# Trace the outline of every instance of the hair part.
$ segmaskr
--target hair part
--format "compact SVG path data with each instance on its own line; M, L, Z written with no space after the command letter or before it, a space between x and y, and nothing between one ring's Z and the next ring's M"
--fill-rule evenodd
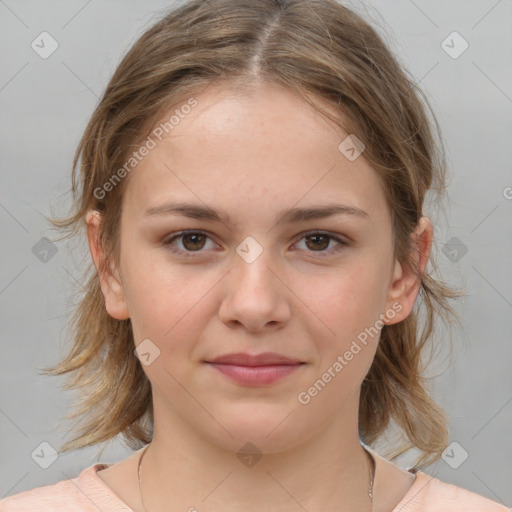
M422 215L427 191L442 192L446 186L445 160L437 122L425 96L403 69L374 28L359 15L334 0L208 0L190 0L167 14L140 37L117 67L80 140L73 162L72 177L74 209L68 217L49 219L53 226L73 236L85 229L85 216L91 208L101 213L100 242L105 255L101 270L120 260L120 224L124 193L130 179L129 173L101 199L95 193L122 167L167 111L213 84L228 84L234 93L269 82L284 86L365 144L364 155L379 177L392 218L394 255L399 262L411 266L421 281L419 307L400 323L383 326L374 362L362 384L359 415L360 440L371 446L394 422L407 437L385 455L392 460L413 446L422 452L414 467L423 467L439 459L448 442L448 420L445 413L428 394L423 355L428 341L432 341L436 317L449 323L458 317L447 300L464 294L432 276L438 271L432 255L429 261L432 271L419 274L413 264L416 249L410 236ZM81 428L75 430L76 436L61 447L64 452L108 441L121 433L129 447L137 449L153 439L153 408L151 386L134 352L135 346L130 319L120 321L108 316L97 271L91 261L83 276L84 290L68 326L73 343L64 360L42 372L51 375L71 374L66 388L79 390L82 395L69 419L83 415ZM420 328L420 305L425 310L424 325Z

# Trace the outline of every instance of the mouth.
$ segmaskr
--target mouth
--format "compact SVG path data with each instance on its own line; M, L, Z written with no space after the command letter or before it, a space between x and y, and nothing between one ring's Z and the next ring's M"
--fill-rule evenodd
M286 356L285 355L273 352L266 352L257 354L244 353L241 352L237 353L233 353L222 355L206 361L206 362L211 363L229 364L243 366L260 366L283 365L290 365L299 364L303 362L299 359Z
M206 363L211 367L218 371L223 375L239 383L254 386L269 384L273 383L289 375L302 367L306 363L272 365L246 366L230 364L212 363Z
M204 362L209 366L222 375L237 383L252 386L259 386L274 383L295 372L305 365L305 362L279 354L273 353L265 353L257 355L252 355L244 353L238 353L234 354L229 354Z

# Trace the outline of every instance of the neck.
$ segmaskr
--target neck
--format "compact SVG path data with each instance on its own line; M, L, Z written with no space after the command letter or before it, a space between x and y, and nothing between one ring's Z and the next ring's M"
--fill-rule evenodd
M368 512L373 504L368 494L370 483L370 459L358 439L357 422L348 423L346 418L358 416L346 411L308 440L290 448L272 453L244 454L224 448L196 434L190 427L173 417L172 424L168 418L155 416L155 424L153 440L147 449L141 466L142 490L145 512L158 512L169 509L169 503L177 510L200 510L206 508L226 512L264 508L270 512L286 510L298 506L307 510L334 509L341 512ZM161 426L171 424L173 429L166 431ZM355 407L357 412L358 396L354 396ZM161 412L162 407L154 407Z

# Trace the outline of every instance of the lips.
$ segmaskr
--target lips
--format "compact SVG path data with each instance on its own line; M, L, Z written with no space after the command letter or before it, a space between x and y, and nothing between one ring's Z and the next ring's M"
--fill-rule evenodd
M253 355L245 353L235 353L223 355L207 361L211 363L228 364L242 366L259 366L282 365L292 365L301 364L302 361L285 356L281 354L271 352L267 352L256 355Z
M228 378L236 383L248 386L259 386L273 383L293 373L306 363L296 359L290 358L281 354L268 352L263 354L253 355L242 353L236 353L220 356L205 362L223 376Z

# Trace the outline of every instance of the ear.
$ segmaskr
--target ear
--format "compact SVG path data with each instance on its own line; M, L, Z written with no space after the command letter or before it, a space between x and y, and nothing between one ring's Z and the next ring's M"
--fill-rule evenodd
M101 263L105 258L105 254L103 250L99 236L99 230L102 220L101 213L96 210L89 210L85 219L87 227L87 233L89 248L97 271L99 276L101 288L105 301L106 310L110 316L118 320L124 320L130 318L129 312L126 300L124 287L120 278L118 270L113 263L109 263L108 269L102 268Z
M427 264L432 246L433 230L431 223L427 217L421 217L414 232L411 235L413 250L410 261L417 268L417 273L414 272L410 265L401 264L395 260L395 267L393 276L390 285L386 306L386 311L393 311L395 314L383 319L384 323L388 325L400 322L406 318L412 310L420 290L421 282L421 278L417 274L422 275Z

